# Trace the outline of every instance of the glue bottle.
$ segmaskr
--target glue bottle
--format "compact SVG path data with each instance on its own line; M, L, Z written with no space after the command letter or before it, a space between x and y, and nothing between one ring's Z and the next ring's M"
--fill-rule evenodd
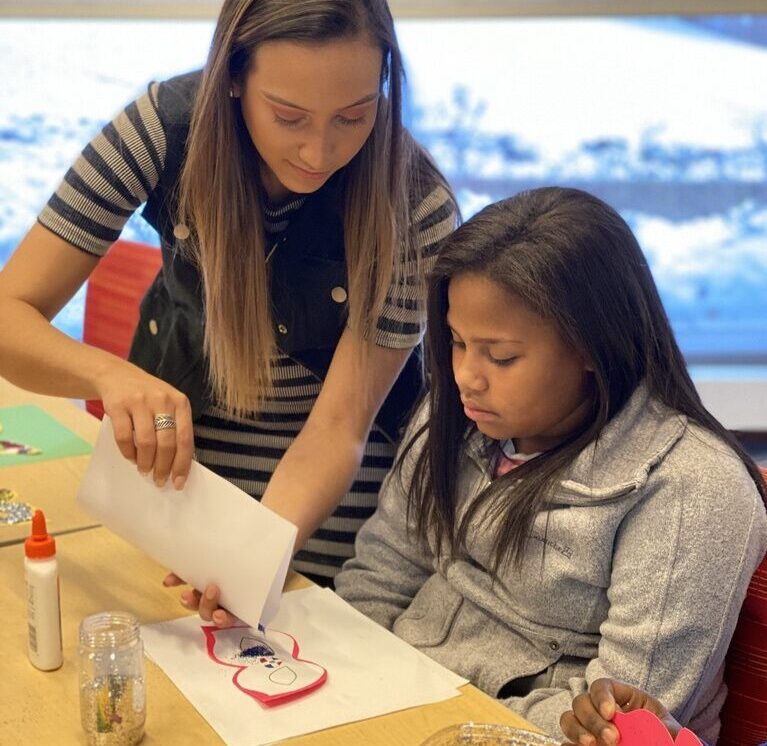
M58 566L55 551L55 539L48 534L44 515L41 510L35 510L32 523L32 534L25 540L25 573L27 597L27 616L29 637L28 644L29 659L36 668L47 671L59 668L63 663L60 606Z

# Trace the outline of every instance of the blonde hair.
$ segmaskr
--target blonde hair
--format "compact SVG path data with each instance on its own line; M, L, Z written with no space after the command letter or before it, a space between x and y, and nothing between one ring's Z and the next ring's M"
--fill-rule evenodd
M367 34L382 48L382 94L374 127L364 146L345 168L344 231L349 290L349 325L361 338L371 338L390 283L401 275L400 251L411 252L413 239L409 227L410 200L424 155L401 125L402 63L391 15L385 0L227 0L223 4L193 110L187 157L180 181L180 220L194 226L193 254L203 279L206 320L204 348L209 362L210 382L219 405L234 415L257 410L272 388L272 364L277 352L270 309L258 157L238 107L228 95L232 85L241 81L260 43L280 39L315 43ZM428 172L437 173L426 156Z

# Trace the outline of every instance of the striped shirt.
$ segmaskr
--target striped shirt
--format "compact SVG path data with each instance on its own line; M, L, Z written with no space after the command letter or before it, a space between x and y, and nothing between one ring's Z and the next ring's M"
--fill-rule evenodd
M167 150L166 133L158 107L158 84L152 84L147 93L125 108L85 148L39 216L39 223L81 250L101 256L118 237L129 216L149 197L161 177ZM259 412L237 420L211 405L195 423L195 447L197 460L255 498L260 498L279 460L303 426L319 394L321 382L310 370L285 355L276 360L273 392ZM318 582L330 583L344 561L352 555L356 532L376 508L378 489L393 461L396 445L374 424L368 439L361 466L351 487L334 512L295 556L293 567ZM383 347L403 349L415 346L422 338L425 322L425 305L420 283L413 282L407 266L403 283L392 283L376 329L375 343ZM412 212L412 224L427 271L440 241L453 230L456 218L454 206L444 187L436 186ZM268 245L275 243L305 199L298 197L279 207L263 206Z

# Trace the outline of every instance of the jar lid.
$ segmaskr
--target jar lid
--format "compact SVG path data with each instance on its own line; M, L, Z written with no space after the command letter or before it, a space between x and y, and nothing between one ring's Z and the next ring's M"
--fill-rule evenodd
M118 648L130 644L139 638L139 623L137 618L129 612L111 611L91 615L83 619L80 625L79 636L81 644L96 648Z

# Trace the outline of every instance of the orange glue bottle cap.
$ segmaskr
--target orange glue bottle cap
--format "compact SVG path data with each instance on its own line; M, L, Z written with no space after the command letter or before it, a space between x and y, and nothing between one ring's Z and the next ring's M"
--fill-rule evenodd
M51 557L55 555L55 539L47 533L46 523L44 513L40 510L36 510L33 516L32 525L32 533L25 541L25 556L32 559L43 559Z

